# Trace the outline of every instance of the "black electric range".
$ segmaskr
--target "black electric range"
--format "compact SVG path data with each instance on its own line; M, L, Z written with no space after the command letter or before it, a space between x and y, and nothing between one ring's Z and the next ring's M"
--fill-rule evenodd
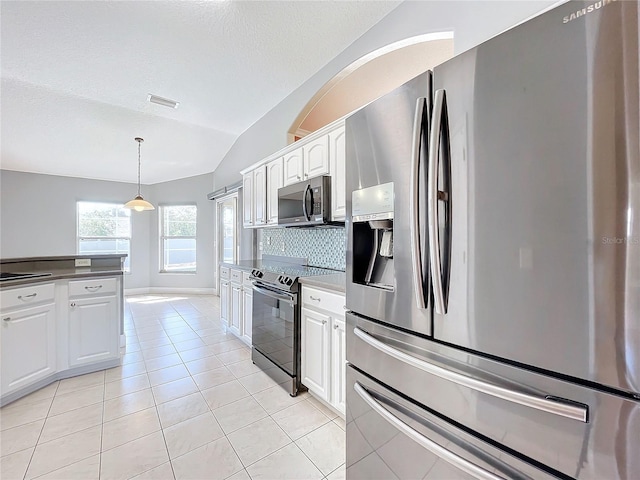
M285 388L293 396L307 388L301 383L301 356L300 351L301 329L301 308L299 278L303 277L336 274L336 270L327 269L299 264L264 260L253 268L250 276L253 285L252 346L252 361Z

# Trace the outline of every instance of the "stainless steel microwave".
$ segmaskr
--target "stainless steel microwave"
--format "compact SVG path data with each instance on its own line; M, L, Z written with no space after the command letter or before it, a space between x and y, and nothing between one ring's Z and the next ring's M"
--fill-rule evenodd
M331 176L318 176L307 180L286 186L278 189L278 226L313 226L331 223Z

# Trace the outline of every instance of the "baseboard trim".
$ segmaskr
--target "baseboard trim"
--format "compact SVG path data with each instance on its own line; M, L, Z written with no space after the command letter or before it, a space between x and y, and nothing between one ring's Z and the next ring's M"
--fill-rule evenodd
M124 295L127 296L134 295L157 294L170 294L193 295L214 295L217 293L215 288L190 288L168 287L149 287L143 288L124 289Z

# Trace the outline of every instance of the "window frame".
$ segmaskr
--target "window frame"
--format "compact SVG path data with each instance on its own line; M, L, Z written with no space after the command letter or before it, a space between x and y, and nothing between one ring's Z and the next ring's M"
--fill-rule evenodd
M159 241L159 274L181 274L193 275L197 274L197 235L198 213L198 208L197 203L188 202L186 203L171 203L158 205L158 219ZM168 239L194 239L196 246L196 255L195 266L193 270L177 269L165 269L165 241ZM165 213L165 209L173 207L195 207L196 234L192 236L180 236L164 235Z
M130 275L132 270L131 266L132 262L131 260L132 230L132 215L125 216L129 219L129 228L130 234L128 237L124 236L80 236L80 213L79 204L83 203L88 204L92 204L107 205L118 208L119 210L124 208L124 204L117 202L90 200L76 200L76 251L78 255L92 255L85 253L80 253L81 240L113 240L117 241L122 240L127 240L129 247L127 254L129 261L128 267L125 266L125 262L123 262L123 272ZM117 255L117 252L112 253Z

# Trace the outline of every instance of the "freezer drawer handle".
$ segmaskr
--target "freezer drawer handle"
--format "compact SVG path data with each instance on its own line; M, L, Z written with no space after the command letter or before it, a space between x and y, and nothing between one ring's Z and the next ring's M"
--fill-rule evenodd
M504 478L496 475L480 467L436 443L409 426L386 409L378 402L357 382L354 385L354 389L359 396L374 410L392 425L424 448L428 450L438 457L475 478L485 480L504 480Z
M578 421L588 423L588 406L571 400L558 399L550 395L544 396L539 396L512 390L490 383L485 382L444 368L414 357L388 345L370 335L356 326L353 333L367 343L378 350L401 361L426 372L457 384L507 401Z

